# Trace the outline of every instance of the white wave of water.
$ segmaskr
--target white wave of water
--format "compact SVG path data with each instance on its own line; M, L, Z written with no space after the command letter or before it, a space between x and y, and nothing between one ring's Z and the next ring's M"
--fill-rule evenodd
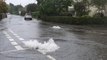
M24 42L25 46L32 49L39 49L37 50L43 53L54 52L60 48L54 41L53 38L50 38L49 41L42 43L41 43L36 40L32 41L32 40Z
M59 26L54 26L51 28L57 29L61 29L61 27Z

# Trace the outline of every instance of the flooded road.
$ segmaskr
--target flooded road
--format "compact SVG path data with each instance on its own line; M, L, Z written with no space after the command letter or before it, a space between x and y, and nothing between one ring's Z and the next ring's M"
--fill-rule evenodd
M15 33L21 37L26 41L31 40L35 40L35 39L41 42L48 41L49 38L53 38L56 43L57 43L59 47L60 46L59 50L56 51L51 53L48 53L48 55L50 55L56 59L57 60L107 60L107 27L105 26L97 26L99 25L89 26L74 25L70 25L54 23L45 22L35 19L34 19L31 21L26 21L25 22L24 17L13 15L9 15L8 18L7 18L0 22L1 32L3 31L6 31L11 30L15 32ZM13 55L12 56L16 54L20 54L18 55L14 56L16 57L22 55L23 55L24 58L15 58L14 59L15 60L26 60L25 51L24 53L20 52L22 53L13 53L15 54L9 53ZM0 43L1 46L0 47L1 48L0 51L1 52L6 48L8 47L7 51L9 49L8 44L9 44L10 48L11 47L9 43L5 44L6 43ZM30 53L30 55L28 54L28 57L26 58L30 58L27 60L34 60L38 58L33 58L36 57L32 54L34 53ZM24 46L22 42L21 44L21 41L17 41L19 40L17 39L13 36L11 35L13 34L9 33L20 45L21 46L23 47ZM62 29L57 29L51 28L54 26L60 26L61 28ZM0 59L5 60L7 60L3 58L8 58L10 57L0 57ZM41 57L43 59L38 59L40 60L48 60L47 58ZM3 37L1 37L1 42L2 42ZM38 56L37 57L39 56L40 57L41 55L37 53ZM2 33L0 33L1 36L3 36ZM29 52L26 51L26 54L29 53ZM8 60L10 60L13 59L13 58L12 58L10 59ZM7 41L5 38L4 41L6 40ZM35 51L31 51L33 52ZM13 47L12 48L13 50Z

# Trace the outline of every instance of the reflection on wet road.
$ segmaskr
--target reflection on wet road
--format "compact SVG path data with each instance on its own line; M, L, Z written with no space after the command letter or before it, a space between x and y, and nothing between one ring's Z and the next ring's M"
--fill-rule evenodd
M30 40L34 40L36 39L40 41L41 42L47 41L49 38L53 38L55 41L60 47L60 49L55 52L49 53L48 54L52 56L57 60L107 60L107 30L106 26L99 26L97 25L93 26L89 26L73 25L69 25L53 23L44 22L39 20L34 19L31 21L26 21L22 18L24 17L13 15L9 15L7 19L4 19L4 20L0 22L0 30L1 32L3 31L8 31L10 29L16 33L18 35L24 39L25 41ZM16 54L19 54L14 57L18 57L19 56L23 58L19 59L20 58L14 58L15 60L19 60L23 59L21 60L26 60L26 58L30 58L27 60L34 60L36 59L35 56L40 58L37 58L37 60L39 59L42 60L49 60L44 56L43 56L39 53L36 51L32 51L32 50L29 52L29 50L27 51L18 51L15 53L16 52L10 53L9 54L13 56ZM0 43L0 47L1 47L0 51L4 51L2 49L6 48L6 45L10 44L8 43L7 43L3 45L1 44L3 43ZM23 47L23 43L22 43L10 33L9 33L16 41L17 42ZM3 38L6 38L1 34L3 33L0 33L1 36L3 36L4 37L1 37L0 36L0 40L4 39L4 42L7 42L7 40ZM61 28L62 29L57 29L51 28L54 26L60 26ZM3 55L1 56L0 54L0 59L4 59ZM37 55L34 56L34 54L35 54ZM5 58L7 57L8 58L6 55ZM31 54L27 54L29 53L30 53ZM25 57L28 56L30 57ZM5 47L2 47L3 46ZM13 50L13 47L12 48ZM34 52L36 53L33 53ZM28 55L25 55L26 54Z

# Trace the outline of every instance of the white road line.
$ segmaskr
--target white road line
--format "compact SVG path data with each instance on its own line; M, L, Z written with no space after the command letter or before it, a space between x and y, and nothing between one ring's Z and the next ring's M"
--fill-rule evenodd
M16 34L10 29L8 30L16 37L20 40L22 40L20 41L26 40L22 38Z
M52 60L56 60L56 59L49 55L47 55L48 58Z
M14 37L20 38L20 36L16 36Z
M22 48L22 47L18 45L19 46L15 46L16 49L19 50L24 50L24 48Z
M22 41L25 39L21 38L17 38Z
M18 46L13 46L18 50L24 50L24 48L23 48L19 45L17 45L19 44L15 42L11 42L12 45L16 45ZM9 30L12 34L24 43L26 42L22 40L25 40L16 34L11 30ZM42 51L36 50L39 52L44 55L46 55L47 58L49 58L51 60L56 60L56 59L49 55L47 55L45 54L47 53L40 52ZM8 38L9 38L11 37L7 34L9 33L4 32L4 34L6 34ZM11 41L14 41L14 39L9 39Z
M8 36L7 32L6 34L5 32L4 34Z
M11 37L9 35L5 35L7 37Z
M13 30L12 32L11 30L10 32L14 34Z
M18 36L18 35L14 33L10 28L9 30L13 35Z
M13 39L11 37L7 37L9 39Z
M15 42L11 42L11 44L15 46L16 45L17 45L19 44Z
M38 52L44 55L47 54L39 50L37 50Z
M13 35L18 36L17 34L13 34Z
M3 31L4 34L7 35L7 32Z
M11 38L8 34L7 32L3 31L3 32L8 39L12 39Z
M7 53L19 51L19 50L15 50L17 49L13 50L5 51L0 52L1 53ZM23 49L26 50L30 48L25 48L27 49ZM22 50L22 51L23 51L24 50ZM20 50L20 51L21 51L21 50Z
M12 33L15 33L10 29L8 30Z
M16 41L13 39L9 39L9 41Z
M12 50L0 52L1 53L6 53L13 52L20 51L18 50L14 49L16 50Z
M13 38L12 40L12 37L5 31L2 32L5 34L5 35L9 40L14 47L18 50L24 50L24 48L22 48L19 44L18 46L18 42L17 44ZM18 35L17 37L19 37ZM15 45L16 45L16 46L15 47Z
M56 59L49 55L47 55L46 54L46 53L40 51L40 50L36 50L41 53L41 54L46 55L47 59L48 58L51 60L56 60Z
M22 43L25 43L27 41L22 41Z

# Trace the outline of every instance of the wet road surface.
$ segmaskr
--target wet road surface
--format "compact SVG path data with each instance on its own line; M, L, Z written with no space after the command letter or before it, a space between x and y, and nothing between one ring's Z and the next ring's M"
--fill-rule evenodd
M8 18L4 19L0 22L0 59L5 60L107 60L107 30L106 26L90 26L72 25L68 25L53 23L42 22L42 21L34 19L31 21L25 21L23 17L15 15L9 15ZM60 48L60 49L55 52L49 53L46 55L43 54L35 50L31 50L26 48L23 43L23 41L34 40L36 39L37 40L41 42L48 41L49 38L53 38ZM61 27L61 29L53 29L52 26L57 26L57 25Z

